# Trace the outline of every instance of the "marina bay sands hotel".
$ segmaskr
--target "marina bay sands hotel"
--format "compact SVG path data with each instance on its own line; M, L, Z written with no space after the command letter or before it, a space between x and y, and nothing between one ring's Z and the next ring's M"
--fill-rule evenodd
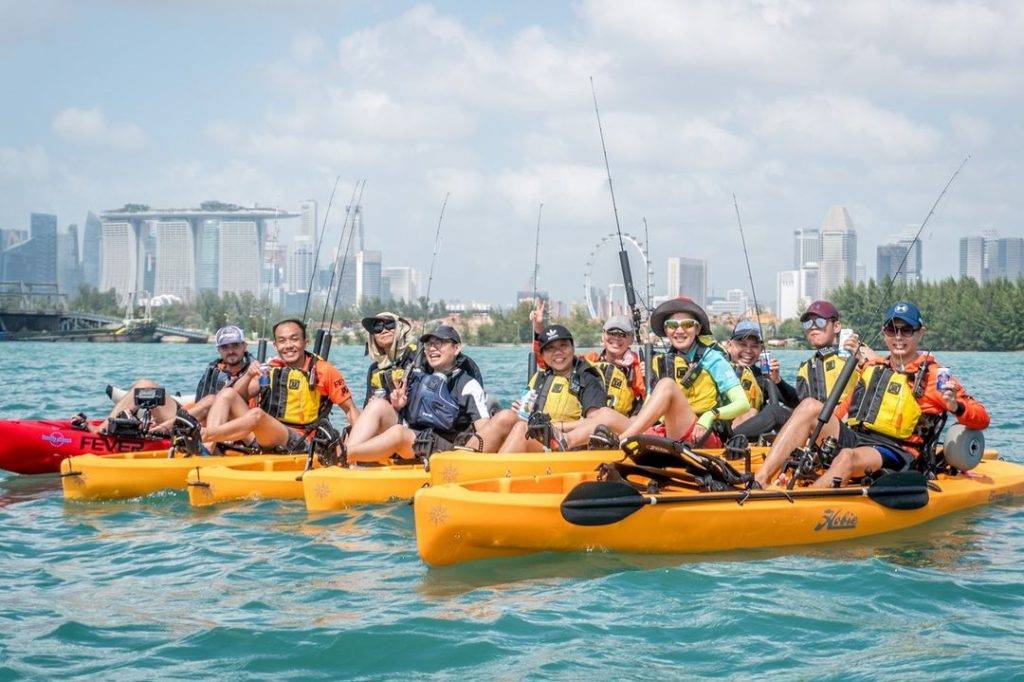
M251 208L211 201L192 209L152 209L148 206L133 204L102 213L102 234L100 290L114 289L123 301L144 291L151 295L171 295L188 302L204 289L222 294L226 292L259 294L262 281L267 225L279 220L300 217L296 214L270 208Z

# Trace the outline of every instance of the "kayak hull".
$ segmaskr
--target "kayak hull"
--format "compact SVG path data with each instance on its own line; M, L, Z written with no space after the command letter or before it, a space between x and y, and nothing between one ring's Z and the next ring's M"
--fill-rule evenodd
M169 458L165 452L145 452L107 456L85 455L68 458L61 463L61 481L65 500L118 499L140 497L165 489L186 489L188 472L195 468L257 462L263 460L288 459L293 456L283 455L215 456L207 457L179 457Z
M619 521L601 526L577 526L564 520L559 507L566 494L582 481L596 479L593 473L579 473L505 479L439 486L417 492L414 504L418 550L425 564L437 566L544 551L614 551L636 553L700 553L764 547L821 543L867 536L914 526L961 509L1004 501L1024 494L1024 466L997 460L985 460L973 471L956 476L939 476L937 483L942 492L930 491L928 505L916 510L894 510L862 497L800 498L793 502L785 500L751 500L740 506L734 500L645 506Z
M304 475L302 483L305 502L308 511L327 511L344 509L357 504L377 504L411 499L418 489L429 484L430 478L423 465L395 465L347 468L333 467L311 470Z
M41 474L58 472L62 461L69 457L86 454L107 455L146 451L166 451L170 444L168 440L153 440L101 435L73 427L68 420L0 420L0 469L20 474Z
M436 453L430 459L430 482L432 486L466 481L534 475L546 475L569 472L594 471L602 463L621 460L623 456L622 450L522 453L480 453L468 451L453 451Z
M222 465L192 469L187 474L187 486L190 504L194 506L206 506L234 500L249 499L303 499L303 489L300 475L306 466L307 454L276 460L265 459L254 462L249 461L228 465Z

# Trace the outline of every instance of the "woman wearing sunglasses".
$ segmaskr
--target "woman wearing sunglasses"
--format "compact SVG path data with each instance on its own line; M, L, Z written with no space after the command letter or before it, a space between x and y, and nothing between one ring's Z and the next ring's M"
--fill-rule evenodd
M882 327L889 356L873 358L867 362L854 388L840 407L847 416L845 423L835 413L822 430L819 439L835 438L840 449L826 472L815 481L814 487L845 485L851 479L884 469L898 471L908 468L924 447L939 437L946 413L952 414L958 422L970 429L986 429L990 419L984 406L968 394L955 378L939 383L939 363L931 354L918 352L925 330L920 310L911 302L898 302L887 310ZM794 449L805 444L814 427L821 406L815 400L800 405L780 432L755 480L763 488L777 474Z
M666 437L709 448L722 447L721 442L711 429L716 420L726 422L750 410L749 400L726 355L714 342L706 312L689 298L680 297L661 303L651 316L651 328L658 335L668 339L669 351L654 355L653 366L656 384L640 410L620 436L621 440L640 434L663 418Z
M367 405L372 397L387 399L396 385L407 374L413 363L418 349L417 343L408 339L412 327L410 322L393 313L383 312L371 317L363 318L361 323L367 335L366 351L373 361L368 370L366 382L366 394L363 407Z

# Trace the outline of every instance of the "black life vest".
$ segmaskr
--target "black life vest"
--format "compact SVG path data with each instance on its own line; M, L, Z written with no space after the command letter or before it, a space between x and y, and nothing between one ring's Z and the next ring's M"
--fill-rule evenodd
M235 381L245 373L253 359L247 351L243 357L242 367L237 374L233 375L228 372L222 367L223 361L219 359L210 362L198 384L195 398L196 402L209 395L214 395L227 386L233 385Z

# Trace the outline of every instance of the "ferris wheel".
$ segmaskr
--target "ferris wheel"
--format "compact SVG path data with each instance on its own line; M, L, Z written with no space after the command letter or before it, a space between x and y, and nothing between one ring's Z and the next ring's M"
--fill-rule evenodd
M593 284L594 266L600 254L608 248L618 251L618 243L619 237L617 233L609 233L600 239L587 256L584 279L584 292L588 310L591 319L600 319L602 314L595 304L593 293ZM641 282L638 277L634 284L638 294L638 299L642 299L643 304L650 305L653 271L650 265L648 253L637 237L623 232L622 239L628 254L631 246L635 254L639 256L645 276ZM637 276L641 270L636 265L635 261L631 260L631 271Z

